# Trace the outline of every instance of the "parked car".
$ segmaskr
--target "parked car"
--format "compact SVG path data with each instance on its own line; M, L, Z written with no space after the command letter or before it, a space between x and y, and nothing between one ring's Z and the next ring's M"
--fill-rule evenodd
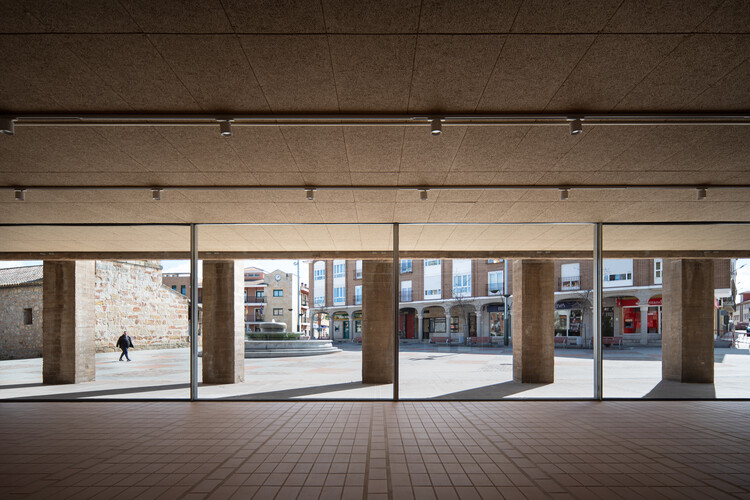
M747 331L747 329L750 323L748 322L739 322L735 324L735 330L743 330Z

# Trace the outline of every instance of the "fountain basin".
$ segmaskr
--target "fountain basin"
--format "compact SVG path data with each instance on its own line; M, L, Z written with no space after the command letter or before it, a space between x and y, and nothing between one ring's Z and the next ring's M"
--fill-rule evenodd
M245 340L245 358L297 357L304 356L312 356L336 353L342 350L333 346L331 340L282 340L276 341L272 340L264 341Z

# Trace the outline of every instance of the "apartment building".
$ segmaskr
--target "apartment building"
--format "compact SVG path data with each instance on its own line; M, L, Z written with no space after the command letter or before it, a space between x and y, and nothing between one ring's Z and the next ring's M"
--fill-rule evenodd
M419 260L401 259L398 291L400 300L399 337L405 341L426 341L433 337L449 337L462 343L469 337L489 337L498 342L504 335L505 300L512 317L512 264L506 267L503 259L435 259ZM625 344L660 345L662 329L662 297L663 259L605 259L603 267L603 336L622 336ZM362 336L362 261L346 260L321 260L310 263L310 272L313 277L313 319L328 317L331 323L331 335L336 340L356 341ZM568 344L590 345L593 331L593 269L591 260L567 261L555 261L555 308L554 335L568 337ZM726 259L714 261L715 330L720 333L726 330L733 311L731 260Z

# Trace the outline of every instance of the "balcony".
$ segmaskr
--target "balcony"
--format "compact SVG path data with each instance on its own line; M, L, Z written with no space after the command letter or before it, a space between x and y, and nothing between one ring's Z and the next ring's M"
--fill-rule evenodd
M403 289L405 290L401 290L401 294L400 299L401 302L410 302L413 300L412 297L412 289Z
M559 290L580 290L580 276L568 276L566 277L561 277L558 283Z

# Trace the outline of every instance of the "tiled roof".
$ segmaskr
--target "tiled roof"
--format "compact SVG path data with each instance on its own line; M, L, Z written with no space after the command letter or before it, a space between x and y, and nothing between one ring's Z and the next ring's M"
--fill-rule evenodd
M0 269L0 287L5 287L31 283L34 282L39 282L41 283L43 275L43 266L27 266L25 267L20 267Z

